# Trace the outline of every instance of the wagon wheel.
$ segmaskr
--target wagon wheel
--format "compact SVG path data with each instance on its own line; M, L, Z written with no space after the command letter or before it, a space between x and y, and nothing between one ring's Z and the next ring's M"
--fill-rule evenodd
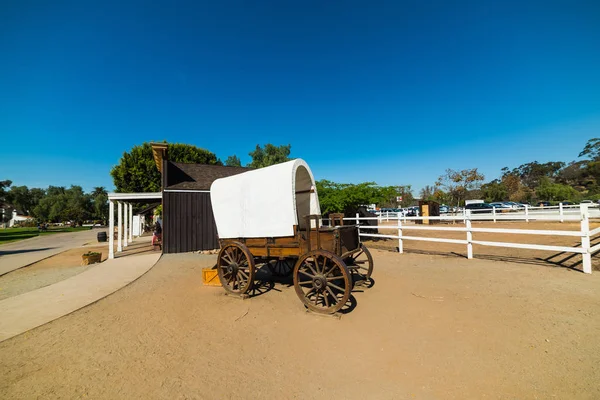
M240 295L246 293L252 286L254 280L255 268L254 258L246 246L238 242L234 242L224 246L220 251L218 257L217 266L219 278L222 285L225 290L230 293Z
M278 260L273 263L271 262L267 263L268 268L274 276L281 277L285 277L290 276L294 269L294 263L288 259Z
M330 252L323 250L316 250L305 254L299 258L295 266L293 273L294 286L297 294L302 302L311 310L318 313L328 314L338 312L348 300L352 289L352 280L346 266L340 257Z
M352 254L344 259L344 261L353 275L358 275L357 279L367 282L369 281L373 270L373 259L371 253L365 245L361 243L360 248L358 252Z

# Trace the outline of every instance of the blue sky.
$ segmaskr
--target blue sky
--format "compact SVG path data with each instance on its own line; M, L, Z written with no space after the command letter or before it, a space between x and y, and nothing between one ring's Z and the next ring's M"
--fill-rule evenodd
M98 185L113 188L109 170L135 144L155 140L193 144L210 150L223 160L235 153L246 163L255 144L292 144L292 156L306 159L317 178L345 182L375 181L380 184L411 184L417 189L432 183L447 168L461 169L477 167L490 179L497 177L504 166L514 167L529 161L574 160L589 138L600 137L600 1L362 1L269 1L165 2L155 1L0 1L0 132L2 139L0 178L31 186L81 184L86 190Z

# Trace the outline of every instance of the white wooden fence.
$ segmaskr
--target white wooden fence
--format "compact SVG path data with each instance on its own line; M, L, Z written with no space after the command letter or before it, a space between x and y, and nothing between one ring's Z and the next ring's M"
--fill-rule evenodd
M485 213L491 216L490 220L496 221L498 216L505 216L507 215L517 217L515 218L502 218L505 219L524 220L528 222L530 215L534 216L540 214L559 217L560 222L564 222L566 215L579 215L581 211L582 206L588 208L591 218L600 218L600 207L596 204L590 204L564 205L560 202L558 206L535 207L526 205L523 207L515 209L491 207L491 208L477 210L477 213ZM394 212L386 211L377 213L378 222L394 220L401 216L406 221L406 212ZM465 216L469 210L461 209L460 211L443 214L443 216ZM526 218L518 218L522 216ZM419 216L417 210L417 217Z
M600 244L590 247L591 238L600 233L600 227L590 231L590 209L585 203L578 207L578 213L530 213L519 215L512 213L489 215L491 214L472 214L467 211L464 215L457 216L421 217L388 217L388 220L397 220L397 226L373 226L359 225L359 236L366 237L397 239L399 252L403 254L403 242L407 240L437 242L467 245L467 259L473 259L473 245L540 250L559 252L576 253L582 255L583 272L592 273L591 255L600 249ZM482 241L473 239L473 233L500 233L520 235L545 235L578 237L582 240L580 246L574 247L508 242ZM544 230L522 229L488 228L472 227L472 221L489 221L492 220L518 220L569 221L580 221L580 230ZM411 230L432 231L465 232L465 239L457 239L411 236L404 233ZM418 220L455 220L464 222L465 227L429 226L407 224L408 221L416 221ZM369 233L368 229L389 229L398 230L396 235ZM380 220L380 217L361 217L357 213L355 218L344 218L344 220L356 222L367 220Z

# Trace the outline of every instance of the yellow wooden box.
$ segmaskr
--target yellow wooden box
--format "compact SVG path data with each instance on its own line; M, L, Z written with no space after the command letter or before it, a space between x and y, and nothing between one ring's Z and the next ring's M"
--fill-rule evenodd
M203 268L202 271L203 284L205 285L212 286L221 286L221 283L219 278L217 269L207 268Z

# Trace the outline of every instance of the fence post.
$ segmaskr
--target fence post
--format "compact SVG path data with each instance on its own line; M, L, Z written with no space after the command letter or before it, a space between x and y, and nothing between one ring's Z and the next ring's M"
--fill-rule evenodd
M497 207L493 206L493 222L496 223L496 208Z
M356 224L359 225L361 224L359 224L359 220L360 216L359 213L356 213Z
M581 244L583 252L582 255L583 272L590 274L592 273L592 268L590 248L589 216L589 210L587 204L583 204L580 206L581 218Z
M386 211L386 222L389 222L389 211L390 210Z
M468 260L473 258L472 237L470 213L470 210L465 210L465 214L466 218L465 222L467 231L467 256Z
M525 210L526 222L529 222L529 217L528 219L529 213L529 205L525 205Z
M403 253L403 249L402 232L402 223L400 218L398 218L398 245L399 253Z
M559 204L559 206L560 222L563 223L564 221L563 204L561 201Z

